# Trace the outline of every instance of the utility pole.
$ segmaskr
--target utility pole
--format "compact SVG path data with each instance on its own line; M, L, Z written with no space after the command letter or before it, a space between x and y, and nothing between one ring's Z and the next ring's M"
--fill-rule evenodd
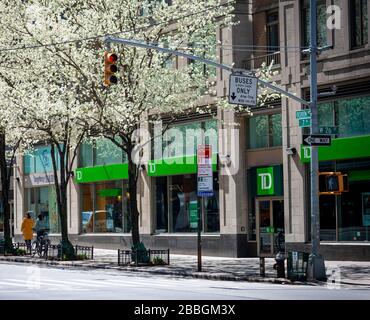
M319 254L320 240L320 223L318 179L319 166L318 153L318 146L311 146L310 180L311 186L311 243L312 247L309 262L308 275L310 279L323 280L326 278L324 261L323 257ZM317 103L318 99L317 80L317 55L318 51L317 42L317 0L310 0L310 105L312 117L311 122L311 135L318 134L318 114Z

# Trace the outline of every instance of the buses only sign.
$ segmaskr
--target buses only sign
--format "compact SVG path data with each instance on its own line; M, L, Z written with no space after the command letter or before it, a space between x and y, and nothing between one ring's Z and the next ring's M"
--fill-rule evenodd
M257 77L243 75L231 74L229 84L229 104L236 104L250 106L257 106L257 92L258 84L257 86L258 81Z

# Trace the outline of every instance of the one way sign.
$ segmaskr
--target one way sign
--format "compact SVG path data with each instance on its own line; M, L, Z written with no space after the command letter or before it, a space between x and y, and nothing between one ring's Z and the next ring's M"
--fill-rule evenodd
M303 145L316 146L330 146L331 144L331 136L329 135L304 135L303 138Z
M229 104L236 104L250 106L257 106L257 86L258 80L256 77L236 74L231 74L229 84Z

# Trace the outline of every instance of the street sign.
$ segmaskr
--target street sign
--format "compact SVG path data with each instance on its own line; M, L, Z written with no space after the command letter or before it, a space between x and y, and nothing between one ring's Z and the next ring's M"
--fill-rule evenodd
M319 127L319 132L320 134L324 134L335 135L339 133L338 127L322 126L323 127Z
M199 197L213 197L213 182L212 159L212 149L210 145L199 145L197 151L197 163L198 167L197 178L197 193Z
M299 125L301 128L306 127L310 127L311 125L311 119L309 118L305 118L307 119L299 119Z
M304 135L303 138L303 145L316 146L330 146L331 144L331 136L329 135Z
M311 109L304 109L306 110L302 110L296 111L296 119L300 120L301 119L311 119Z
M243 75L231 74L229 80L229 104L236 104L250 106L255 107L257 104L257 92L258 84L257 86L258 81L257 77Z

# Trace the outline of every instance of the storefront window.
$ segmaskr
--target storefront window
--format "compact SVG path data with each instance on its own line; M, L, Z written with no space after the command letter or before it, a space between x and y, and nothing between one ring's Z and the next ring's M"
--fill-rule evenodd
M343 173L348 175L349 181L349 192L344 192L340 195L320 195L320 224L321 240L334 241L370 241L370 159L357 159L352 161L343 161L331 162L330 166L326 163L320 163L320 172L334 171Z
M26 189L26 211L30 212L34 220L39 216L37 215L42 215L44 219L45 223L47 227L50 231L50 233L60 233L60 224L56 200L56 195L55 191L54 186L46 186L44 187L30 188Z
M168 232L168 198L167 177L160 177L156 178L156 191L155 195L156 211L156 228L157 232Z
M128 203L129 195L126 189L126 184L121 181L110 181L112 182L107 182L91 184L85 184L81 185L81 197L82 219L82 233L125 233L130 232L131 226Z
M197 232L198 224L198 211L201 211L201 202L197 195L197 178L195 174L189 175L182 175L156 178L156 218L157 223L156 228L157 232ZM219 232L220 228L219 217L218 188L218 175L214 173L214 187L215 193L213 197L205 198L204 203L205 207L203 221L203 232Z

